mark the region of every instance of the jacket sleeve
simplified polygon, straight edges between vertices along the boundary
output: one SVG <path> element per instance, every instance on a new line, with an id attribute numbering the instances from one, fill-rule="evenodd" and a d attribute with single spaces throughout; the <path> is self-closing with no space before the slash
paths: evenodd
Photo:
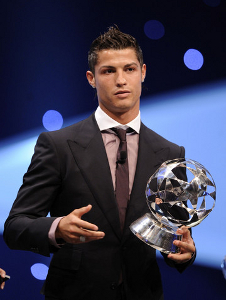
<path id="1" fill-rule="evenodd" d="M 32 158 L 31 163 L 26 173 L 23 178 L 23 183 L 19 190 L 18 194 L 7 219 L 5 223 L 4 232 L 4 238 L 6 243 L 11 249 L 26 250 L 35 252 L 46 256 L 50 256 L 50 252 L 54 251 L 54 247 L 49 244 L 48 233 L 52 223 L 56 219 L 51 217 L 47 217 L 51 206 L 61 186 L 60 163 L 56 147 L 49 133 L 42 133 L 39 137 L 36 144 L 34 154 Z"/>

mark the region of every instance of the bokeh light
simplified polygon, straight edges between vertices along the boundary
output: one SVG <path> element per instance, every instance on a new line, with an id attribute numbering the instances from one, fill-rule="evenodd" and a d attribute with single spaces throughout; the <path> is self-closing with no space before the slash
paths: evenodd
<path id="1" fill-rule="evenodd" d="M 31 266 L 31 272 L 34 277 L 39 280 L 45 280 L 48 272 L 48 268 L 45 264 L 39 263 L 37 263 Z"/>
<path id="2" fill-rule="evenodd" d="M 61 128 L 63 124 L 63 118 L 61 114 L 58 111 L 54 110 L 48 110 L 44 115 L 42 121 L 44 127 L 49 131 L 57 130 Z"/>
<path id="3" fill-rule="evenodd" d="M 198 70 L 203 66 L 204 60 L 203 55 L 198 50 L 194 49 L 188 49 L 184 55 L 184 62 L 187 67 L 192 70 Z"/>
<path id="4" fill-rule="evenodd" d="M 150 20 L 146 22 L 144 26 L 144 31 L 147 37 L 151 39 L 155 40 L 159 39 L 163 37 L 165 33 L 165 29 L 163 25 L 160 21 L 156 20 Z"/>

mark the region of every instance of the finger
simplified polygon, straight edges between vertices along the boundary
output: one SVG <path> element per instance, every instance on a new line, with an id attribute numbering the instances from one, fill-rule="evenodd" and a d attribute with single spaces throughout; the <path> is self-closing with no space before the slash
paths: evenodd
<path id="1" fill-rule="evenodd" d="M 76 234 L 77 235 L 71 235 L 67 238 L 67 242 L 76 244 L 80 243 L 84 243 L 93 241 L 103 239 L 105 235 L 104 232 L 95 232 L 95 235 L 89 235 L 90 233 L 86 231 L 82 231 L 80 235 Z"/>
<path id="2" fill-rule="evenodd" d="M 94 231 L 90 230 L 92 231 L 86 229 L 82 229 L 82 235 L 86 236 L 87 237 L 92 237 L 90 238 L 95 237 L 93 238 L 98 237 L 104 237 L 105 235 L 105 233 L 101 231 Z"/>
<path id="3" fill-rule="evenodd" d="M 5 285 L 5 283 L 4 281 L 1 285 L 1 289 L 3 290 Z"/>
<path id="4" fill-rule="evenodd" d="M 79 217 L 80 218 L 85 214 L 89 212 L 92 208 L 92 205 L 88 204 L 90 205 L 88 205 L 84 207 L 78 208 L 80 209 L 76 209 L 71 213 Z"/>
<path id="5" fill-rule="evenodd" d="M 1 278 L 5 278 L 6 272 L 2 269 L 0 269 L 0 274 Z M 5 283 L 6 282 L 2 282 L 0 286 L 2 288 L 0 289 L 4 289 Z"/>
<path id="6" fill-rule="evenodd" d="M 84 221 L 80 218 L 85 214 L 87 213 L 92 209 L 92 205 L 88 205 L 88 206 L 77 209 L 74 210 L 71 214 L 77 217 L 78 219 L 76 221 L 75 225 L 79 226 L 77 227 L 82 227 L 92 230 L 98 230 L 98 227 L 94 224 L 90 223 L 86 221 Z"/>
<path id="7" fill-rule="evenodd" d="M 188 261 L 192 258 L 192 253 L 188 252 L 190 253 L 186 253 L 182 254 L 181 253 L 177 254 L 173 254 L 173 253 L 168 254 L 168 258 L 176 262 L 177 263 L 184 263 Z"/>
<path id="8" fill-rule="evenodd" d="M 191 237 L 189 228 L 184 226 L 180 227 L 182 228 L 178 228 L 177 232 L 178 234 L 182 234 L 184 238 L 188 238 Z"/>
<path id="9" fill-rule="evenodd" d="M 97 231 L 98 230 L 98 226 L 94 224 L 88 222 L 80 219 L 78 219 L 76 223 L 74 224 L 80 228 L 85 229 L 86 229 L 94 231 Z"/>
<path id="10" fill-rule="evenodd" d="M 76 243 L 85 243 L 99 240 L 104 238 L 104 236 L 97 236 L 99 237 L 89 236 L 88 237 L 83 235 L 79 237 Z"/>
<path id="11" fill-rule="evenodd" d="M 65 235 L 62 237 L 66 240 L 65 238 L 67 235 L 69 239 L 79 239 L 80 236 L 83 236 L 93 238 L 101 238 L 105 236 L 105 233 L 101 231 L 93 230 L 91 227 L 91 230 L 78 226 L 78 223 L 81 225 L 83 223 L 79 223 L 79 222 L 77 223 L 76 224 L 69 226 L 71 227 L 70 230 L 67 231 L 66 236 Z M 93 225 L 92 223 L 91 225 Z"/>
<path id="12" fill-rule="evenodd" d="M 105 233 L 101 231 L 97 231 L 89 230 L 81 228 L 77 228 L 76 231 L 72 232 L 71 231 L 70 237 L 73 238 L 73 237 L 78 238 L 81 236 L 83 236 L 89 238 L 101 238 L 105 236 Z"/>
<path id="13" fill-rule="evenodd" d="M 196 251 L 195 250 L 195 246 L 192 239 L 191 240 L 190 242 L 184 241 L 182 241 L 176 240 L 172 243 L 176 246 L 181 249 L 183 249 L 183 251 L 192 252 Z"/>
<path id="14" fill-rule="evenodd" d="M 177 241 L 176 240 L 174 244 L 180 249 L 180 253 L 170 253 L 168 256 L 168 258 L 178 263 L 183 263 L 189 261 L 193 256 L 195 252 L 195 248 L 194 244 L 190 244 L 182 242 Z"/>

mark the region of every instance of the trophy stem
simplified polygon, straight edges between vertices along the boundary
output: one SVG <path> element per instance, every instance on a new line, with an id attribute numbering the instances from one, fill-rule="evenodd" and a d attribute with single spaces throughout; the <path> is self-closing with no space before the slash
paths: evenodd
<path id="1" fill-rule="evenodd" d="M 182 235 L 176 234 L 176 232 L 171 228 L 167 227 L 152 217 L 150 213 L 146 213 L 145 215 L 133 222 L 130 226 L 131 231 L 140 239 L 147 244 L 152 247 L 158 250 L 167 254 L 172 253 L 177 253 L 179 252 L 179 248 L 173 244 L 174 239 L 175 240 L 180 240 L 182 239 Z"/>

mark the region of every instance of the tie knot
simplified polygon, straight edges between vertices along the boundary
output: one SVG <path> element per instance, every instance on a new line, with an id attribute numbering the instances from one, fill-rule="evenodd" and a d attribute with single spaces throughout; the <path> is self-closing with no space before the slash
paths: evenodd
<path id="1" fill-rule="evenodd" d="M 111 128 L 117 135 L 119 137 L 120 141 L 126 141 L 126 133 L 129 133 L 135 131 L 130 128 L 130 127 L 125 130 L 121 128 L 117 128 L 113 127 L 115 128 Z"/>
<path id="2" fill-rule="evenodd" d="M 121 141 L 126 141 L 126 130 L 119 128 L 117 129 L 115 129 L 115 131 Z"/>
<path id="3" fill-rule="evenodd" d="M 126 130 L 119 128 L 111 128 L 117 135 L 119 137 L 120 141 L 120 143 L 117 154 L 117 163 L 122 164 L 124 164 L 127 158 L 127 151 L 126 134 L 127 130 Z"/>

